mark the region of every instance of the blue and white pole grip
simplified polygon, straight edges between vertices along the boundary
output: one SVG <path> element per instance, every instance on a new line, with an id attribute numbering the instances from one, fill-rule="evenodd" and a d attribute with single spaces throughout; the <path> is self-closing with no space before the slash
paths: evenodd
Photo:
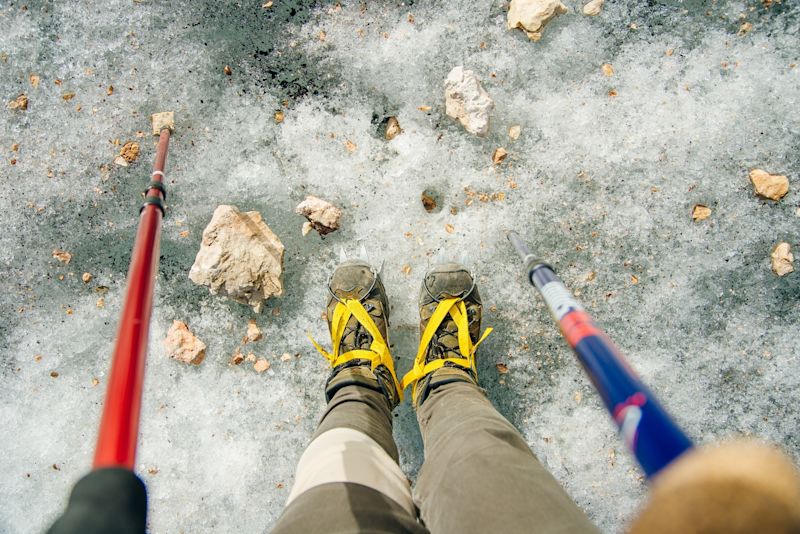
<path id="1" fill-rule="evenodd" d="M 694 445 L 681 430 L 654 396 L 640 380 L 611 340 L 594 322 L 563 284 L 550 266 L 534 256 L 516 233 L 510 232 L 507 237 L 523 260 L 529 281 L 538 289 L 560 327 L 564 337 L 571 347 L 597 390 L 614 420 L 625 443 L 634 455 L 649 479 Z"/>

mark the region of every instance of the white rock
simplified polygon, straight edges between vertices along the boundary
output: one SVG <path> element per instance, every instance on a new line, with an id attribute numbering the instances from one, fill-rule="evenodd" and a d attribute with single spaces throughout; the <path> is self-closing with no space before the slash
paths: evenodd
<path id="1" fill-rule="evenodd" d="M 242 213 L 234 206 L 220 204 L 215 211 L 211 221 L 203 232 L 201 246 L 188 277 L 198 285 L 208 286 L 211 293 L 224 295 L 238 302 L 251 306 L 256 312 L 260 312 L 264 301 L 272 296 L 280 296 L 283 292 L 282 279 L 284 247 L 280 240 L 263 221 L 261 215 L 255 211 Z"/>
<path id="2" fill-rule="evenodd" d="M 309 196 L 295 208 L 295 212 L 306 217 L 311 226 L 321 235 L 325 235 L 338 229 L 340 224 L 340 219 L 342 214 L 341 210 L 329 202 L 313 196 Z M 306 230 L 305 224 L 303 231 Z"/>
<path id="3" fill-rule="evenodd" d="M 773 272 L 780 277 L 784 276 L 794 271 L 793 260 L 794 262 L 794 256 L 791 251 L 791 245 L 786 242 L 781 242 L 774 246 L 771 252 L 771 262 Z"/>
<path id="4" fill-rule="evenodd" d="M 599 15 L 601 11 L 604 4 L 604 0 L 593 0 L 583 6 L 583 11 L 584 15 L 591 16 L 595 16 Z"/>
<path id="5" fill-rule="evenodd" d="M 460 121 L 467 131 L 479 137 L 485 136 L 489 129 L 489 115 L 494 106 L 493 101 L 481 85 L 480 81 L 473 71 L 466 70 L 461 66 L 457 66 L 450 71 L 445 82 L 446 114 L 451 117 Z"/>
<path id="6" fill-rule="evenodd" d="M 164 342 L 165 347 L 169 356 L 184 363 L 198 365 L 202 362 L 205 356 L 206 345 L 195 336 L 188 328 L 187 324 L 178 320 L 174 320 L 172 325 L 168 332 Z"/>
<path id="7" fill-rule="evenodd" d="M 547 23 L 557 16 L 568 12 L 568 8 L 558 0 L 512 0 L 507 17 L 507 25 L 509 29 L 521 28 L 531 40 L 536 41 L 540 40 L 542 36 L 542 32 Z"/>

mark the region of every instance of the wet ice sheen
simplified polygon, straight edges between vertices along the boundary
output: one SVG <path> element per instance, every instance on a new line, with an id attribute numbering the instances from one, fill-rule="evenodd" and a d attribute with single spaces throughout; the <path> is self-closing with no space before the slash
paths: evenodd
<path id="1" fill-rule="evenodd" d="M 168 163 L 170 214 L 165 220 L 137 469 L 150 488 L 150 531 L 259 531 L 273 524 L 287 496 L 296 462 L 322 410 L 323 361 L 309 349 L 305 331 L 324 339 L 324 284 L 341 246 L 354 253 L 363 243 L 377 261 L 386 260 L 385 281 L 393 307 L 390 334 L 402 371 L 408 368 L 416 344 L 416 294 L 422 273 L 438 250 L 470 254 L 487 308 L 486 324 L 498 330 L 481 348 L 480 375 L 489 395 L 580 505 L 605 532 L 620 532 L 646 493 L 639 471 L 624 451 L 602 407 L 531 288 L 526 287 L 502 231 L 514 227 L 553 264 L 690 434 L 700 442 L 749 433 L 781 444 L 798 460 L 798 310 L 800 276 L 774 277 L 768 255 L 776 241 L 798 244 L 797 199 L 800 84 L 797 52 L 798 8 L 787 1 L 766 11 L 758 1 L 708 3 L 606 4 L 599 17 L 584 17 L 577 2 L 567 2 L 571 12 L 551 22 L 538 44 L 507 30 L 501 5 L 461 1 L 403 4 L 324 3 L 309 15 L 305 2 L 276 2 L 272 12 L 250 4 L 90 2 L 0 6 L 1 96 L 7 101 L 26 91 L 30 100 L 27 112 L 2 110 L 0 122 L 3 156 L 0 381 L 3 438 L 0 531 L 40 532 L 64 506 L 70 486 L 89 468 L 135 225 L 136 204 L 155 150 L 146 133 L 149 113 L 174 109 L 178 127 Z M 258 321 L 265 338 L 246 347 L 273 364 L 264 374 L 227 364 L 246 331 L 250 311 L 193 285 L 186 276 L 214 207 L 224 203 L 259 211 L 286 246 L 286 296 L 269 301 Z M 489 135 L 477 140 L 444 114 L 443 79 L 453 66 L 461 64 L 478 73 L 495 104 Z M 303 220 L 292 209 L 310 193 L 343 207 L 342 229 L 326 237 L 299 235 Z M 161 341 L 173 319 L 184 320 L 208 346 L 204 364 L 192 369 L 167 358 Z M 790 176 L 791 192 L 777 204 L 754 197 L 747 176 L 752 167 Z M 408 406 L 401 408 L 396 427 L 404 468 L 415 477 L 423 455 Z M 111 140 L 141 142 L 139 162 L 101 177 L 119 150 Z M 443 210 L 428 215 L 419 196 L 428 187 L 440 193 Z M 395 115 L 405 131 L 387 143 L 379 125 Z M 713 209 L 710 219 L 693 224 L 690 209 L 699 202 Z M 510 152 L 504 164 L 492 166 L 491 154 L 500 145 Z M 69 266 L 50 257 L 55 247 L 73 253 Z M 749 35 L 737 37 L 741 13 L 754 25 Z M 513 124 L 523 127 L 517 142 L 506 135 Z M 31 72 L 42 77 L 38 89 L 28 86 Z M 601 73 L 602 63 L 613 64 L 613 77 Z M 499 376 L 494 364 L 505 363 L 510 372 Z M 273 114 L 281 108 L 286 120 L 277 125 Z M 88 285 L 79 280 L 84 271 L 95 275 Z M 280 362 L 285 352 L 301 358 Z"/>

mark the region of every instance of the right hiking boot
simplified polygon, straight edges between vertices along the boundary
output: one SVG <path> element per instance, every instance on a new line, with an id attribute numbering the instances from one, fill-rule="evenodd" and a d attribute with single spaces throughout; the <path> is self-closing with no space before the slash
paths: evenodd
<path id="1" fill-rule="evenodd" d="M 396 378 L 393 361 L 388 346 L 388 332 L 389 306 L 385 290 L 378 271 L 361 260 L 350 260 L 342 263 L 336 268 L 328 284 L 329 296 L 326 307 L 327 322 L 331 336 L 333 349 L 330 354 L 311 339 L 318 351 L 330 362 L 333 369 L 326 383 L 326 399 L 329 403 L 337 391 L 346 386 L 355 385 L 382 392 L 393 409 L 402 399 L 402 391 Z"/>
<path id="2" fill-rule="evenodd" d="M 445 384 L 455 382 L 466 382 L 477 384 L 477 373 L 475 361 L 475 351 L 484 338 L 490 333 L 491 329 L 480 335 L 482 312 L 481 299 L 473 276 L 467 268 L 457 263 L 446 263 L 434 267 L 424 276 L 419 301 L 421 340 L 414 366 L 410 372 L 403 377 L 402 386 L 412 385 L 412 398 L 415 407 L 419 407 L 434 389 Z"/>

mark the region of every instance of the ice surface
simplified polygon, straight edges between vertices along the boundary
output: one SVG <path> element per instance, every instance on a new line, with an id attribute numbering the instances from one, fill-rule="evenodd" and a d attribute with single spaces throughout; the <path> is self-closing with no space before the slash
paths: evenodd
<path id="1" fill-rule="evenodd" d="M 526 285 L 502 230 L 515 228 L 554 265 L 691 435 L 700 443 L 742 434 L 764 437 L 800 459 L 799 275 L 776 278 L 769 269 L 769 251 L 777 241 L 800 242 L 797 217 L 800 158 L 800 13 L 795 3 L 669 1 L 607 4 L 598 18 L 580 15 L 582 3 L 569 1 L 570 13 L 553 21 L 538 44 L 505 29 L 505 11 L 500 2 L 323 2 L 276 0 L 269 10 L 260 2 L 140 2 L 114 1 L 0 3 L 0 93 L 5 103 L 24 91 L 30 98 L 28 111 L 0 110 L 3 189 L 1 199 L 0 414 L 2 429 L 0 532 L 40 532 L 64 507 L 70 487 L 90 466 L 141 191 L 154 153 L 148 123 L 151 112 L 175 110 L 177 127 L 167 166 L 170 213 L 164 224 L 137 469 L 149 486 L 151 532 L 264 531 L 278 518 L 298 459 L 322 410 L 325 367 L 304 336 L 307 331 L 324 340 L 324 284 L 342 246 L 353 254 L 364 244 L 376 262 L 385 261 L 384 279 L 393 305 L 391 339 L 405 371 L 416 346 L 416 294 L 423 271 L 439 249 L 458 257 L 466 250 L 479 276 L 488 325 L 497 329 L 480 350 L 481 381 L 500 410 L 519 428 L 539 457 L 603 531 L 620 532 L 645 496 L 645 483 L 537 296 Z M 217 204 L 259 211 L 286 246 L 286 293 L 257 318 L 265 339 L 246 347 L 273 364 L 264 374 L 228 365 L 252 315 L 246 307 L 210 295 L 187 279 L 204 228 Z M 444 114 L 443 80 L 453 65 L 475 70 L 496 104 L 488 137 L 477 140 Z M 161 341 L 173 319 L 184 320 L 208 346 L 206 360 L 195 369 L 166 358 Z M 303 218 L 292 211 L 308 193 L 343 207 L 342 229 L 325 237 L 300 235 Z M 411 409 L 400 407 L 396 428 L 403 466 L 413 478 L 423 457 Z M 753 167 L 790 177 L 791 192 L 777 204 L 754 197 L 747 176 Z M 114 140 L 141 142 L 140 160 L 127 168 L 113 167 Z M 440 193 L 445 209 L 428 215 L 419 196 L 428 187 Z M 387 143 L 380 124 L 396 115 L 404 132 Z M 693 224 L 690 209 L 698 202 L 713 208 L 711 219 Z M 501 145 L 510 152 L 505 163 L 493 167 L 490 154 Z M 73 253 L 67 266 L 50 257 L 56 247 Z M 499 193 L 506 199 L 481 202 L 480 193 Z M 745 19 L 754 25 L 746 36 L 735 35 Z M 514 124 L 523 132 L 515 143 L 506 134 Z M 42 76 L 38 89 L 29 86 L 29 74 Z M 613 64 L 614 76 L 603 76 L 601 64 Z M 279 360 L 284 352 L 301 355 L 287 363 Z M 87 270 L 95 276 L 88 285 L 79 278 Z M 508 364 L 509 374 L 497 374 L 498 362 Z"/>

